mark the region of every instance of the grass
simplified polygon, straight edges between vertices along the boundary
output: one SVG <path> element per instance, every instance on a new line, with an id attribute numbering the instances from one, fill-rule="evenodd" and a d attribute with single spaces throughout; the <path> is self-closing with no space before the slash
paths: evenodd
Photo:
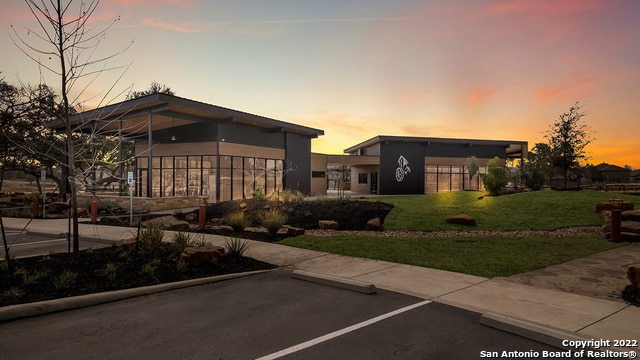
<path id="1" fill-rule="evenodd" d="M 280 244 L 349 256 L 366 258 L 438 269 L 486 277 L 509 276 L 564 262 L 621 246 L 620 244 L 609 242 L 601 238 L 579 236 L 575 237 L 523 237 L 519 238 L 498 236 L 492 237 L 481 236 L 432 238 L 428 237 L 388 237 L 342 236 L 324 237 L 304 235 L 298 237 L 284 239 Z"/>
<path id="2" fill-rule="evenodd" d="M 622 245 L 606 241 L 603 236 L 539 237 L 477 236 L 438 237 L 388 237 L 342 236 L 325 237 L 305 235 L 286 239 L 279 244 L 350 256 L 374 259 L 439 269 L 487 277 L 508 276 L 549 266 L 614 248 Z M 478 230 L 506 231 L 513 230 L 550 230 L 569 227 L 602 225 L 602 221 L 595 211 L 595 204 L 616 197 L 637 203 L 638 197 L 586 190 L 582 191 L 539 191 L 478 199 L 485 193 L 475 192 L 452 192 L 413 196 L 376 197 L 375 201 L 383 201 L 396 205 L 384 222 L 385 230 L 435 231 L 455 230 L 459 231 Z M 473 216 L 477 221 L 478 227 L 445 224 L 446 216 L 462 213 Z"/>
<path id="3" fill-rule="evenodd" d="M 589 190 L 577 191 L 553 191 L 549 190 L 514 194 L 495 197 L 486 196 L 482 197 L 486 193 L 470 191 L 449 192 L 416 196 L 398 196 L 378 197 L 374 200 L 392 203 L 395 207 L 385 220 L 384 226 L 386 230 L 434 231 L 459 230 L 493 230 L 497 231 L 520 230 L 550 230 L 567 227 L 582 226 L 600 226 L 603 222 L 595 211 L 595 206 L 598 202 L 607 201 L 611 198 L 621 198 L 631 202 L 640 200 L 638 196 L 609 193 Z M 448 215 L 463 214 L 473 216 L 477 222 L 476 228 L 445 224 L 445 220 Z"/>

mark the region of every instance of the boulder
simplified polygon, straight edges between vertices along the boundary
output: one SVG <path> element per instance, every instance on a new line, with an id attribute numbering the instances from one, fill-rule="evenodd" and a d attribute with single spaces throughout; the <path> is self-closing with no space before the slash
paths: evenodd
<path id="1" fill-rule="evenodd" d="M 128 238 L 126 239 L 122 239 L 121 242 L 121 246 L 126 249 L 130 250 L 135 248 L 136 240 L 135 238 Z"/>
<path id="2" fill-rule="evenodd" d="M 626 210 L 628 211 L 623 211 L 621 214 L 621 219 L 624 221 L 631 221 L 640 222 L 640 210 Z"/>
<path id="3" fill-rule="evenodd" d="M 460 215 L 451 215 L 447 217 L 446 222 L 446 223 L 451 224 L 456 224 L 468 226 L 476 226 L 476 219 L 468 215 L 462 214 L 458 214 Z"/>
<path id="4" fill-rule="evenodd" d="M 122 226 L 124 224 L 120 217 L 116 216 L 102 216 L 100 219 L 99 223 L 102 225 L 118 226 Z"/>
<path id="5" fill-rule="evenodd" d="M 295 227 L 287 225 L 286 225 L 282 227 L 287 231 L 287 235 L 290 236 L 295 236 L 304 235 L 305 233 L 305 229 L 303 228 Z"/>
<path id="6" fill-rule="evenodd" d="M 628 267 L 627 272 L 628 279 L 630 280 L 632 286 L 636 289 L 640 289 L 640 263 L 638 264 L 632 264 Z"/>
<path id="7" fill-rule="evenodd" d="M 215 233 L 224 235 L 227 234 L 232 234 L 234 231 L 233 227 L 226 225 L 218 225 L 216 226 L 212 226 L 212 228 L 211 228 Z"/>
<path id="8" fill-rule="evenodd" d="M 318 227 L 322 230 L 334 230 L 338 229 L 339 223 L 333 220 L 319 220 L 318 223 Z"/>
<path id="9" fill-rule="evenodd" d="M 198 220 L 198 214 L 194 213 L 189 213 L 185 215 L 185 220 L 190 222 L 194 222 Z"/>
<path id="10" fill-rule="evenodd" d="M 225 248 L 218 246 L 208 246 L 204 247 L 186 247 L 180 255 L 180 259 L 184 261 L 191 266 L 197 266 L 201 264 L 206 263 L 214 259 L 221 259 L 225 254 Z"/>
<path id="11" fill-rule="evenodd" d="M 51 214 L 60 214 L 66 212 L 70 207 L 70 205 L 66 202 L 52 202 L 54 203 L 47 204 L 47 212 Z"/>
<path id="12" fill-rule="evenodd" d="M 176 219 L 174 216 L 164 216 L 156 218 L 147 221 L 142 224 L 146 227 L 150 224 L 157 224 L 161 226 L 163 230 L 179 231 L 184 232 L 189 231 L 190 227 L 189 222 Z"/>
<path id="13" fill-rule="evenodd" d="M 613 209 L 613 206 L 608 201 L 606 202 L 601 202 L 597 204 L 596 205 L 596 213 L 599 213 L 598 214 L 604 210 L 609 210 Z M 629 210 L 633 210 L 634 208 L 634 204 L 630 202 L 626 202 L 624 200 L 621 207 L 623 211 Z"/>
<path id="14" fill-rule="evenodd" d="M 381 219 L 376 217 L 367 221 L 366 228 L 367 230 L 376 231 L 381 231 L 383 230 L 382 226 Z"/>

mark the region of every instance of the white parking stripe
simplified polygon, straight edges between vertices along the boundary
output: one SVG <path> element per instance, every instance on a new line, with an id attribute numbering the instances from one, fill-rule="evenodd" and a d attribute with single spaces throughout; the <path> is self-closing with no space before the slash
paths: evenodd
<path id="1" fill-rule="evenodd" d="M 431 301 L 426 300 L 421 302 L 402 308 L 396 310 L 345 328 L 316 338 L 271 354 L 261 357 L 255 360 L 267 360 L 276 359 L 293 353 L 315 345 L 332 339 L 383 320 L 416 308 L 431 303 Z"/>
<path id="2" fill-rule="evenodd" d="M 11 247 L 23 246 L 27 246 L 37 244 L 43 244 L 48 243 L 65 241 L 66 243 L 67 239 L 65 238 L 61 238 L 63 239 L 45 240 L 46 241 L 30 242 L 26 243 L 12 244 Z"/>

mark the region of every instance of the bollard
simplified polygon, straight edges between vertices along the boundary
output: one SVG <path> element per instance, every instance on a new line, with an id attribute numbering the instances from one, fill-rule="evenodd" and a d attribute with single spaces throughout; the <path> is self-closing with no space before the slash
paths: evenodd
<path id="1" fill-rule="evenodd" d="M 97 201 L 93 200 L 95 201 L 91 201 L 91 223 L 97 223 L 98 207 Z"/>
<path id="2" fill-rule="evenodd" d="M 38 197 L 37 195 L 32 197 L 32 215 L 33 217 L 37 217 L 39 214 L 39 195 Z"/>
<path id="3" fill-rule="evenodd" d="M 622 209 L 612 209 L 611 212 L 611 241 L 617 242 L 621 241 L 621 217 Z"/>
<path id="4" fill-rule="evenodd" d="M 204 230 L 205 229 L 206 219 L 206 205 L 202 204 L 200 204 L 199 207 L 199 214 L 198 218 L 199 222 L 199 228 L 200 230 Z"/>
<path id="5" fill-rule="evenodd" d="M 198 217 L 199 223 L 199 230 L 203 230 L 205 229 L 206 221 L 206 196 L 199 196 L 199 213 Z"/>

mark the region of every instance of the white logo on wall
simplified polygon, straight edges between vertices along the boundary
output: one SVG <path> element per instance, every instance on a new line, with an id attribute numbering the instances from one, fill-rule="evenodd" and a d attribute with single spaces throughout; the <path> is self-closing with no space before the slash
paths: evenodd
<path id="1" fill-rule="evenodd" d="M 411 170 L 408 165 L 409 163 L 407 159 L 403 156 L 401 154 L 397 161 L 398 163 L 398 167 L 395 174 L 396 180 L 401 183 L 404 179 L 405 175 L 410 173 Z"/>

